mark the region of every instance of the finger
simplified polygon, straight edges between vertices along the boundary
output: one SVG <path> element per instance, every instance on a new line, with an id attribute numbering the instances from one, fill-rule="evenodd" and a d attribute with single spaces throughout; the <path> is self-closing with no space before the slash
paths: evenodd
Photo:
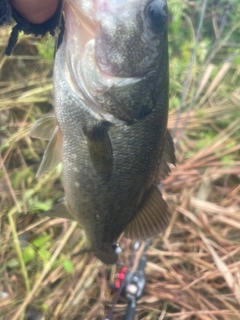
<path id="1" fill-rule="evenodd" d="M 53 16 L 57 8 L 58 2 L 58 0 L 10 0 L 10 1 L 12 5 L 16 10 L 22 16 L 29 22 L 33 24 L 40 24 L 44 22 Z"/>

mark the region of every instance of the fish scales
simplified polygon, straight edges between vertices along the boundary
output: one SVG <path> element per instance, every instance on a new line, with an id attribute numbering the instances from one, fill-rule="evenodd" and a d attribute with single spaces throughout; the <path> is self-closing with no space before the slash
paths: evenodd
<path id="1" fill-rule="evenodd" d="M 110 139 L 112 143 L 114 164 L 111 179 L 106 181 L 100 177 L 95 171 L 92 163 L 89 159 L 89 153 L 86 138 L 77 125 L 81 120 L 81 113 L 79 113 L 79 105 L 78 98 L 74 102 L 71 94 L 71 100 L 68 98 L 69 90 L 64 91 L 61 85 L 61 90 L 55 89 L 63 96 L 62 103 L 58 104 L 64 107 L 56 113 L 60 113 L 59 118 L 65 120 L 60 124 L 63 128 L 63 157 L 64 183 L 66 195 L 69 204 L 74 203 L 74 207 L 72 211 L 81 210 L 79 217 L 80 223 L 85 229 L 89 227 L 84 225 L 87 218 L 87 225 L 90 225 L 89 236 L 93 239 L 99 234 L 101 238 L 95 238 L 95 245 L 99 242 L 108 242 L 115 241 L 119 235 L 119 225 L 125 226 L 129 220 L 135 207 L 137 206 L 142 187 L 149 180 L 151 181 L 155 172 L 156 163 L 158 159 L 162 147 L 156 132 L 162 130 L 159 120 L 161 116 L 161 108 L 157 109 L 148 117 L 140 122 L 130 126 L 124 125 L 115 128 L 109 131 Z M 67 120 L 69 130 L 65 130 L 65 122 Z M 79 145 L 76 149 L 76 136 L 79 137 L 78 141 Z M 76 172 L 73 168 L 79 168 L 81 163 L 80 172 Z M 100 219 L 96 222 L 96 216 L 98 212 Z M 79 182 L 79 187 L 74 187 L 76 182 Z M 129 212 L 123 216 L 121 212 Z M 75 193 L 79 194 L 76 200 Z M 58 103 L 59 96 L 55 102 Z M 161 120 L 166 121 L 166 117 Z M 150 133 L 146 136 L 146 132 Z M 160 136 L 164 136 L 163 132 Z"/>
<path id="2" fill-rule="evenodd" d="M 118 3 L 110 0 L 80 1 L 67 0 L 65 5 L 66 29 L 63 41 L 56 54 L 54 72 L 55 126 L 57 125 L 60 138 L 52 137 L 62 150 L 62 156 L 65 200 L 47 213 L 53 216 L 64 216 L 77 220 L 83 228 L 87 239 L 87 247 L 104 263 L 113 263 L 118 259 L 113 246 L 123 231 L 130 238 L 141 239 L 156 235 L 167 226 L 170 214 L 167 206 L 156 186 L 159 168 L 167 167 L 166 171 L 161 174 L 161 178 L 168 174 L 167 162 L 175 163 L 173 143 L 167 129 L 168 105 L 168 61 L 167 38 L 167 9 L 165 0 L 139 0 L 121 1 L 121 11 L 116 18 Z M 44 158 L 45 163 L 52 155 L 47 154 Z M 126 19 L 130 15 L 132 19 L 130 24 Z"/>

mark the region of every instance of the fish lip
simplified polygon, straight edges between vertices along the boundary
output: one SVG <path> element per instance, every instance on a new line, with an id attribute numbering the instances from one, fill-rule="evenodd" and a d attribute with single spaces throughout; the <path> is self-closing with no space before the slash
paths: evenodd
<path id="1" fill-rule="evenodd" d="M 89 10 L 85 10 L 78 5 L 76 1 L 72 0 L 68 0 L 66 6 L 65 12 L 71 11 L 75 18 L 79 23 L 79 30 L 70 32 L 70 37 L 72 37 L 72 34 L 79 34 L 81 44 L 79 48 L 82 52 L 84 50 L 84 46 L 91 40 L 95 40 L 95 50 L 96 66 L 99 70 L 103 78 L 108 79 L 112 77 L 131 78 L 136 78 L 142 76 L 141 74 L 132 74 L 125 71 L 121 72 L 117 71 L 118 67 L 109 61 L 107 55 L 100 57 L 100 54 L 97 54 L 98 40 L 102 38 L 102 34 L 103 34 L 101 21 L 97 15 L 98 11 L 112 12 L 112 6 L 108 11 L 108 1 L 96 0 L 93 1 L 93 6 Z M 67 30 L 72 29 L 68 27 L 73 24 L 66 19 L 66 34 L 68 33 Z M 107 60 L 102 62 L 101 59 Z M 82 36 L 82 35 L 84 35 L 84 41 Z M 115 5 L 118 7 L 118 4 Z"/>
<path id="2" fill-rule="evenodd" d="M 109 63 L 110 64 L 101 63 L 97 57 L 96 62 L 96 66 L 99 70 L 102 78 L 105 79 L 113 78 L 132 79 L 138 79 L 143 77 L 147 75 L 136 74 L 127 74 L 123 72 L 118 72 L 114 71 L 114 65 Z M 151 74 L 151 71 L 150 72 Z"/>
<path id="3" fill-rule="evenodd" d="M 105 79 L 113 78 L 114 79 L 129 79 L 142 79 L 147 78 L 152 75 L 156 74 L 156 70 L 154 69 L 149 69 L 147 72 L 138 74 L 130 74 L 130 73 L 126 75 L 125 73 L 121 74 L 121 72 L 115 74 L 114 71 L 110 71 L 113 70 L 110 68 L 109 70 L 109 67 L 107 72 L 105 68 L 104 69 L 105 63 L 100 63 L 99 59 L 96 59 L 96 69 L 97 67 L 99 71 L 102 78 Z M 107 64 L 106 67 L 107 69 Z M 110 66 L 110 63 L 109 64 Z"/>
<path id="4" fill-rule="evenodd" d="M 96 62 L 96 66 L 99 70 L 100 74 L 103 80 L 104 79 L 116 78 L 121 79 L 119 78 L 125 79 L 129 79 L 129 78 L 133 79 L 137 79 L 140 77 L 136 75 L 128 75 L 122 76 L 121 73 L 114 73 L 113 69 L 111 68 L 110 63 L 108 67 L 106 65 L 106 69 L 102 67 L 105 65 L 101 63 L 100 64 L 97 58 Z"/>

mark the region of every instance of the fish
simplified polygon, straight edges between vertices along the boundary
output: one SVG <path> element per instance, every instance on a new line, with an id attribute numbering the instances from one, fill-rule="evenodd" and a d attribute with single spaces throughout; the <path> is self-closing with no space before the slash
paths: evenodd
<path id="1" fill-rule="evenodd" d="M 86 250 L 93 253 L 99 260 L 106 264 L 113 264 L 117 261 L 116 242 L 122 233 L 129 239 L 144 240 L 150 237 L 154 237 L 165 230 L 171 217 L 171 213 L 158 187 L 160 181 L 170 173 L 169 163 L 176 164 L 173 140 L 167 128 L 169 92 L 168 31 L 168 13 L 166 0 L 66 0 L 64 5 L 65 19 L 65 30 L 62 41 L 55 55 L 53 79 L 54 85 L 54 114 L 48 114 L 37 120 L 30 132 L 31 136 L 49 141 L 37 174 L 41 176 L 62 162 L 64 191 L 65 197 L 45 214 L 54 217 L 62 217 L 77 221 L 84 231 L 86 238 Z"/>

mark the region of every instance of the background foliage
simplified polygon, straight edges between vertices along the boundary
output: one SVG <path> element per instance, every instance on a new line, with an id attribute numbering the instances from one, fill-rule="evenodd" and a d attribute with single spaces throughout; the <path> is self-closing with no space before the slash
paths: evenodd
<path id="1" fill-rule="evenodd" d="M 163 192 L 173 212 L 172 221 L 164 236 L 154 239 L 148 253 L 148 261 L 146 270 L 147 284 L 144 295 L 138 303 L 137 319 L 153 320 L 158 319 L 239 319 L 240 303 L 240 236 L 240 163 L 239 159 L 240 135 L 240 1 L 208 0 L 198 42 L 197 32 L 205 1 L 169 0 L 170 104 L 169 126 L 175 138 L 178 164 L 164 183 Z M 0 319 L 94 319 L 101 318 L 110 305 L 115 293 L 108 288 L 108 283 L 114 280 L 118 267 L 105 267 L 91 256 L 71 257 L 72 253 L 84 247 L 83 233 L 75 224 L 62 219 L 51 219 L 40 215 L 63 195 L 60 167 L 37 181 L 35 175 L 46 145 L 44 141 L 30 139 L 28 132 L 34 121 L 52 109 L 52 76 L 54 41 L 50 37 L 39 39 L 21 35 L 19 43 L 10 58 L 2 59 L 0 67 L 0 142 L 1 146 L 0 197 Z M 121 244 L 124 251 L 119 259 L 126 263 L 132 249 L 132 242 L 122 239 Z M 121 297 L 115 309 L 114 319 L 122 319 L 126 308 L 126 301 Z M 0 29 L 0 51 L 4 51 L 11 27 Z"/>

